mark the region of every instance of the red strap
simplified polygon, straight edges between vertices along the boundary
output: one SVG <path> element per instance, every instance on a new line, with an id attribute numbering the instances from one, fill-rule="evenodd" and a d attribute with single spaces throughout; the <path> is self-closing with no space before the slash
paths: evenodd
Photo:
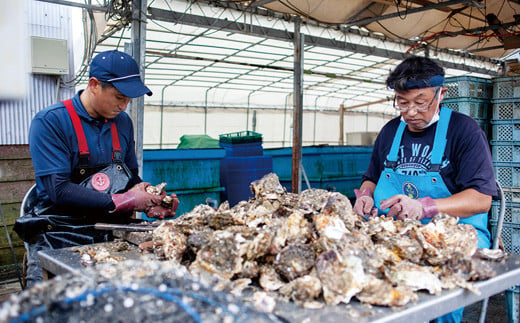
<path id="1" fill-rule="evenodd" d="M 121 152 L 120 142 L 119 140 L 117 128 L 115 122 L 111 124 L 112 143 L 112 151 L 115 152 Z M 113 157 L 114 159 L 114 156 Z"/>
<path id="2" fill-rule="evenodd" d="M 89 155 L 89 151 L 88 146 L 86 139 L 80 119 L 72 105 L 72 101 L 70 99 L 68 100 L 62 101 L 66 108 L 72 121 L 72 123 L 76 133 L 79 149 L 80 156 Z"/>

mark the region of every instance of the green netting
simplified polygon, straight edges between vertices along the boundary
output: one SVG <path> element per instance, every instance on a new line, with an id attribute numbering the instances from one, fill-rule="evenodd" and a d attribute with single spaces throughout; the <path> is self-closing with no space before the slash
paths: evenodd
<path id="1" fill-rule="evenodd" d="M 212 138 L 207 135 L 183 135 L 180 139 L 180 143 L 177 148 L 179 149 L 202 148 L 219 148 L 219 140 Z"/>

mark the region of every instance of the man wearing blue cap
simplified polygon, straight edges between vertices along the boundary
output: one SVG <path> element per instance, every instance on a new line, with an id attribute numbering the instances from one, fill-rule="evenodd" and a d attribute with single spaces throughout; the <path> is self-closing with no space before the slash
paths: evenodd
<path id="1" fill-rule="evenodd" d="M 492 197 L 497 195 L 491 157 L 486 136 L 477 123 L 470 117 L 441 106 L 441 102 L 447 88 L 443 88 L 444 78 L 444 70 L 432 60 L 422 57 L 413 56 L 406 59 L 392 71 L 386 81 L 387 86 L 395 91 L 393 107 L 400 112 L 400 116 L 389 121 L 381 130 L 376 140 L 368 169 L 363 176 L 363 182 L 359 190 L 355 190 L 356 196 L 354 211 L 361 216 L 374 216 L 382 214 L 394 217 L 400 220 L 413 219 L 426 223 L 435 215 L 440 212 L 460 218 L 458 223 L 466 223 L 474 226 L 477 232 L 479 248 L 490 248 L 490 234 L 487 227 L 488 220 L 487 213 L 490 209 Z M 437 319 L 438 322 L 460 322 L 463 312 L 463 308 Z"/>
<path id="2" fill-rule="evenodd" d="M 88 86 L 76 94 L 72 99 L 51 105 L 35 115 L 30 127 L 29 144 L 36 177 L 36 198 L 28 203 L 30 210 L 16 222 L 14 229 L 28 245 L 27 287 L 42 279 L 42 272 L 37 263 L 37 250 L 53 249 L 108 241 L 112 239 L 110 233 L 93 229 L 96 222 L 120 223 L 131 223 L 133 211 L 145 211 L 149 217 L 162 217 L 174 216 L 178 202 L 175 198 L 172 208 L 160 206 L 164 196 L 146 193 L 147 183 L 143 183 L 138 174 L 133 128 L 131 120 L 125 112 L 130 99 L 153 93 L 142 83 L 137 63 L 131 56 L 116 50 L 99 53 L 91 62 Z"/>

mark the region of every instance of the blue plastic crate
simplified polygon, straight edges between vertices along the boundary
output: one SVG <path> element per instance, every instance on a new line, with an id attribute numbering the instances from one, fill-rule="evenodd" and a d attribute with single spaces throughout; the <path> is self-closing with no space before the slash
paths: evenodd
<path id="1" fill-rule="evenodd" d="M 504 221 L 504 222 L 520 224 L 520 203 L 510 202 L 506 202 L 505 206 Z M 496 221 L 498 220 L 500 202 L 496 201 L 492 201 L 491 214 L 491 220 Z"/>
<path id="2" fill-rule="evenodd" d="M 143 150 L 143 180 L 155 185 L 164 182 L 168 183 L 165 190 L 175 192 L 179 190 L 200 189 L 221 187 L 220 178 L 220 164 L 225 155 L 224 149 L 217 148 L 213 149 L 185 149 Z"/>
<path id="3" fill-rule="evenodd" d="M 503 192 L 505 201 L 508 202 L 516 203 L 520 204 L 520 188 L 514 187 L 503 187 Z"/>
<path id="4" fill-rule="evenodd" d="M 219 144 L 221 148 L 224 148 L 226 152 L 226 156 L 237 157 L 255 156 L 259 156 L 263 155 L 263 151 L 262 142 L 242 143 L 230 143 L 220 142 Z"/>
<path id="5" fill-rule="evenodd" d="M 493 112 L 493 120 L 514 119 L 520 119 L 520 97 L 515 98 L 507 99 L 496 99 L 492 100 Z"/>
<path id="6" fill-rule="evenodd" d="M 488 139 L 491 137 L 489 120 L 476 120 L 482 130 L 485 134 Z"/>
<path id="7" fill-rule="evenodd" d="M 457 111 L 464 114 L 476 119 L 487 119 L 489 114 L 488 112 L 490 108 L 490 101 L 486 99 L 464 98 L 456 98 L 452 99 L 444 99 L 441 104 L 447 107 L 454 111 Z"/>
<path id="8" fill-rule="evenodd" d="M 520 119 L 511 119 L 509 120 L 491 120 L 492 130 L 492 139 L 498 141 L 520 141 Z"/>
<path id="9" fill-rule="evenodd" d="M 506 252 L 510 254 L 520 254 L 520 224 L 516 223 L 506 222 L 504 220 L 502 228 L 501 239 L 503 245 Z M 497 226 L 497 222 L 493 220 L 490 222 L 492 230 L 495 230 Z"/>
<path id="10" fill-rule="evenodd" d="M 251 157 L 227 157 L 222 160 L 220 173 L 221 183 L 225 187 L 225 191 L 222 194 L 222 200 L 228 200 L 231 206 L 232 206 L 241 201 L 246 201 L 253 195 L 250 189 L 250 183 L 261 178 L 265 175 L 273 171 L 271 156 L 253 156 Z"/>
<path id="11" fill-rule="evenodd" d="M 509 142 L 495 141 L 491 141 L 491 147 L 492 157 L 494 162 L 511 162 L 520 163 L 520 142 L 515 142 L 513 141 Z"/>
<path id="12" fill-rule="evenodd" d="M 219 141 L 221 142 L 228 143 L 232 144 L 243 143 L 262 142 L 262 134 L 247 130 L 246 131 L 242 131 L 224 134 L 219 135 Z"/>
<path id="13" fill-rule="evenodd" d="M 447 88 L 444 98 L 456 98 L 467 97 L 480 98 L 482 99 L 487 98 L 491 98 L 492 94 L 492 81 L 489 79 L 481 78 L 470 76 L 460 76 L 456 77 L 450 77 L 446 78 L 444 86 Z"/>
<path id="14" fill-rule="evenodd" d="M 520 77 L 516 76 L 512 76 L 510 77 L 498 77 L 492 79 L 493 85 L 493 99 L 516 98 L 520 97 Z"/>
<path id="15" fill-rule="evenodd" d="M 520 187 L 520 163 L 508 163 L 494 162 L 493 165 L 497 181 L 503 186 L 508 187 Z"/>
<path id="16" fill-rule="evenodd" d="M 510 288 L 505 291 L 506 309 L 508 323 L 518 323 L 520 320 L 520 285 L 517 285 Z"/>

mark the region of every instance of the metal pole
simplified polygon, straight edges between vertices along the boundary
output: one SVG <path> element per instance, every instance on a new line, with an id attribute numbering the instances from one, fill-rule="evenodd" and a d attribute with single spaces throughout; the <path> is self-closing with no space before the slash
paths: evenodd
<path id="1" fill-rule="evenodd" d="M 284 112 L 284 117 L 283 130 L 282 147 L 286 146 L 285 145 L 286 127 L 286 122 L 287 114 L 286 116 L 287 108 L 287 103 L 288 99 L 291 94 L 290 92 L 286 97 L 285 99 Z"/>
<path id="2" fill-rule="evenodd" d="M 207 111 L 208 93 L 211 88 L 208 88 L 205 93 L 205 98 L 204 115 L 204 134 L 207 135 Z"/>
<path id="3" fill-rule="evenodd" d="M 367 104 L 366 109 L 366 123 L 365 132 L 368 132 L 368 118 L 369 114 L 368 107 L 369 107 Z"/>
<path id="4" fill-rule="evenodd" d="M 317 144 L 316 143 L 315 141 L 316 137 L 316 128 L 317 110 L 317 101 L 319 97 L 317 96 L 315 100 L 315 105 L 313 125 L 313 145 Z"/>
<path id="5" fill-rule="evenodd" d="M 247 104 L 246 119 L 246 130 L 250 130 L 248 129 L 249 125 L 249 119 L 250 103 L 250 98 L 252 93 L 254 93 L 254 91 L 248 94 Z"/>
<path id="6" fill-rule="evenodd" d="M 303 111 L 303 60 L 303 47 L 304 39 L 303 34 L 300 33 L 300 18 L 295 19 L 294 30 L 294 76 L 293 89 L 294 95 L 293 100 L 294 104 L 293 113 L 293 137 L 292 160 L 292 193 L 300 193 L 301 189 L 301 178 L 300 165 L 302 158 L 302 133 Z"/>
<path id="7" fill-rule="evenodd" d="M 164 86 L 162 89 L 161 99 L 161 103 L 160 128 L 160 129 L 159 148 L 162 149 L 163 139 L 163 123 L 164 105 L 164 93 L 167 87 L 168 86 Z"/>
<path id="8" fill-rule="evenodd" d="M 341 104 L 339 110 L 339 119 L 340 117 L 339 124 L 339 129 L 340 133 L 339 134 L 339 145 L 343 145 L 344 143 L 344 106 L 345 105 Z"/>
<path id="9" fill-rule="evenodd" d="M 135 60 L 140 68 L 141 77 L 144 81 L 145 78 L 145 71 L 144 66 L 145 60 L 146 38 L 146 16 L 147 0 L 134 0 L 132 3 L 131 44 L 130 54 Z M 140 97 L 131 100 L 129 113 L 133 122 L 135 131 L 134 135 L 136 146 L 136 153 L 139 171 L 142 175 L 143 159 L 143 136 L 144 102 L 144 97 Z"/>

